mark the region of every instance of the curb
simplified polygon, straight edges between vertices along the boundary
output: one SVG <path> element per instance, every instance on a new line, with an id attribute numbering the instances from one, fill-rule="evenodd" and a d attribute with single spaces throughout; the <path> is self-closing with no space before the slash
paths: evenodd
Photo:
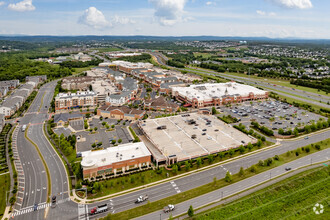
<path id="1" fill-rule="evenodd" d="M 208 170 L 213 168 L 227 163 L 233 161 L 252 155 L 253 155 L 259 152 L 280 146 L 280 144 L 275 144 L 270 146 L 247 153 L 243 155 L 237 156 L 238 157 L 228 159 L 202 168 L 187 172 L 188 173 L 181 174 L 177 176 L 172 177 L 152 183 L 134 188 L 124 191 L 112 194 L 113 195 L 105 196 L 100 198 L 90 199 L 83 201 L 86 203 L 91 203 L 103 201 L 112 198 L 124 195 L 133 192 L 149 187 L 153 186 L 157 186 L 157 185 L 172 181 L 173 180 L 182 178 L 191 174 L 197 173 L 199 172 Z M 77 199 L 81 200 L 78 196 Z"/>

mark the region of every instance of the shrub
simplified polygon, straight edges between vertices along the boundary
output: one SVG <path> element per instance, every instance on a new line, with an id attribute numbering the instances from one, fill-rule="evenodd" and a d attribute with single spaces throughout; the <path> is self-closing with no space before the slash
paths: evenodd
<path id="1" fill-rule="evenodd" d="M 252 165 L 250 169 L 251 172 L 256 173 L 257 171 L 257 167 L 254 165 Z"/>
<path id="2" fill-rule="evenodd" d="M 230 183 L 231 181 L 232 183 L 232 176 L 228 170 L 225 177 L 225 181 Z"/>

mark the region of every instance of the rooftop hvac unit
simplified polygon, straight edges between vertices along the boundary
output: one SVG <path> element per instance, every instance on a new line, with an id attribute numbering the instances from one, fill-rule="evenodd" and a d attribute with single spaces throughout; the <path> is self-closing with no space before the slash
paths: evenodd
<path id="1" fill-rule="evenodd" d="M 120 160 L 122 160 L 122 157 L 120 157 Z"/>
<path id="2" fill-rule="evenodd" d="M 106 160 L 106 158 L 102 158 L 102 162 L 105 162 Z"/>
<path id="3" fill-rule="evenodd" d="M 132 155 L 132 158 L 136 157 L 134 156 L 136 155 Z"/>
<path id="4" fill-rule="evenodd" d="M 136 147 L 136 150 L 140 149 L 138 148 L 140 147 Z"/>
<path id="5" fill-rule="evenodd" d="M 121 157 L 124 155 L 120 154 Z"/>

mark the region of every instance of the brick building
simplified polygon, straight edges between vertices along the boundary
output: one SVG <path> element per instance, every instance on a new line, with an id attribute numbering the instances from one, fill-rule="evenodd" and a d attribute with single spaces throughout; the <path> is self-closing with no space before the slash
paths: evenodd
<path id="1" fill-rule="evenodd" d="M 89 179 L 99 177 L 105 178 L 110 175 L 116 175 L 129 172 L 143 169 L 148 167 L 151 163 L 151 154 L 143 142 L 136 143 L 131 143 L 120 145 L 116 147 L 113 147 L 102 150 L 82 152 L 82 159 L 81 163 L 83 170 L 83 179 Z"/>
<path id="2" fill-rule="evenodd" d="M 98 102 L 96 93 L 92 91 L 79 91 L 76 93 L 59 93 L 55 98 L 55 111 L 57 111 L 63 109 L 70 109 L 80 107 L 92 107 L 96 106 Z"/>
<path id="3" fill-rule="evenodd" d="M 201 108 L 211 106 L 218 106 L 227 104 L 232 103 L 240 103 L 244 101 L 251 101 L 264 99 L 268 99 L 268 92 L 251 86 L 234 82 L 229 82 L 227 83 L 223 83 L 209 84 L 211 83 L 196 85 L 192 85 L 189 87 L 172 87 L 172 95 L 178 100 L 191 104 L 193 108 Z"/>
<path id="4" fill-rule="evenodd" d="M 116 106 L 105 105 L 101 107 L 100 107 L 97 112 L 97 115 L 114 119 L 133 120 L 142 119 L 145 113 L 145 111 L 143 110 L 132 109 L 126 106 L 120 106 L 116 107 Z"/>

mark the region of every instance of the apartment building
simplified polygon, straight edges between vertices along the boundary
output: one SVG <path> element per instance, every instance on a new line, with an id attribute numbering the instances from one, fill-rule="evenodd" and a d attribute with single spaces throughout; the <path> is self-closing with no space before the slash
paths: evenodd
<path id="1" fill-rule="evenodd" d="M 69 109 L 81 107 L 92 107 L 96 106 L 98 102 L 96 93 L 92 91 L 79 91 L 76 93 L 59 93 L 55 98 L 55 110 L 57 111 L 63 109 Z"/>

